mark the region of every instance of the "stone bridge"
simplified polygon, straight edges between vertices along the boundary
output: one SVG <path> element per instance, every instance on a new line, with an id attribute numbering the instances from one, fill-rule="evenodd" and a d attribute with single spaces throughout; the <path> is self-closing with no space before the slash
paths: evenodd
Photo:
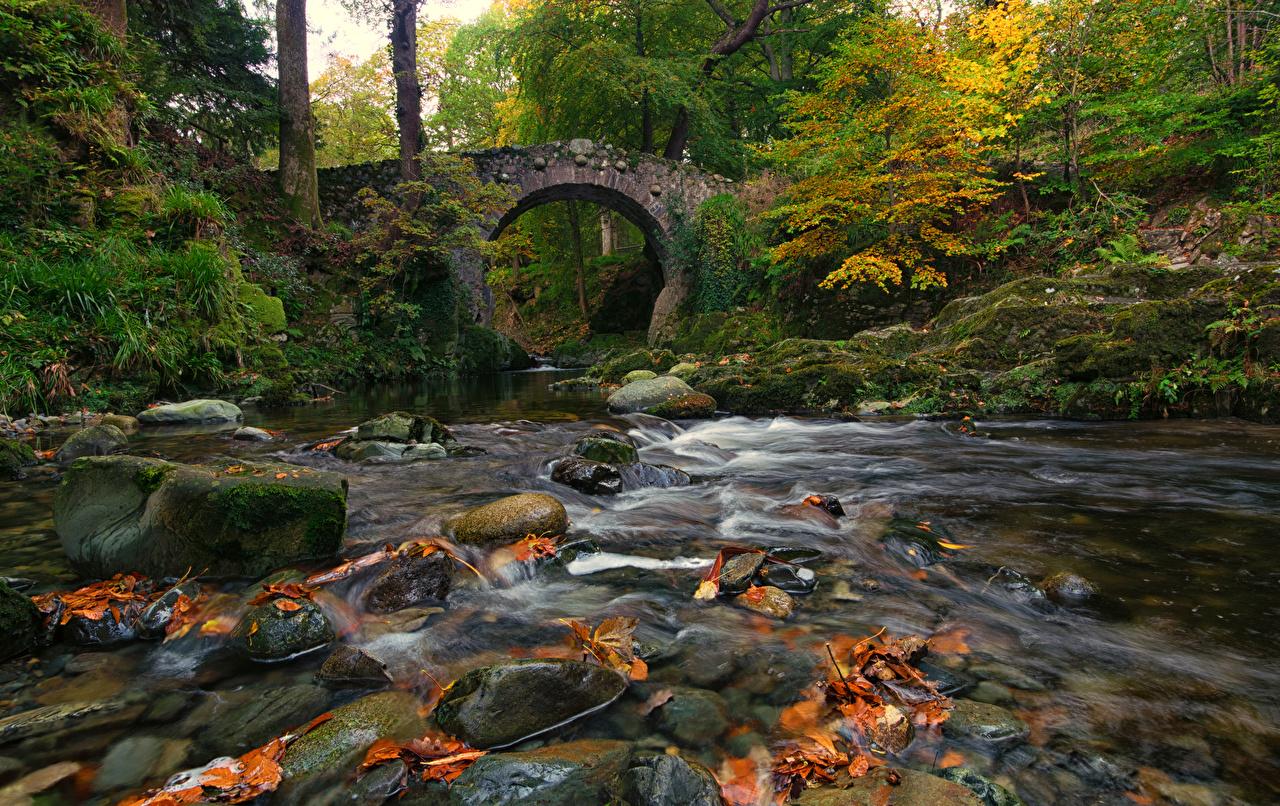
<path id="1" fill-rule="evenodd" d="M 646 153 L 629 151 L 584 139 L 530 146 L 512 146 L 462 154 L 473 161 L 477 174 L 483 179 L 512 187 L 512 202 L 509 208 L 481 224 L 487 238 L 494 239 L 524 212 L 550 202 L 576 200 L 593 202 L 624 216 L 644 233 L 648 246 L 663 268 L 664 287 L 655 304 L 649 331 L 650 340 L 673 324 L 672 318 L 692 289 L 692 279 L 668 257 L 667 248 L 677 218 L 690 219 L 700 204 L 714 195 L 733 191 L 735 185 L 724 177 L 710 175 L 690 165 L 666 160 Z M 328 218 L 358 227 L 361 212 L 355 202 L 355 190 L 368 185 L 384 193 L 398 181 L 397 164 L 393 161 L 320 170 L 321 200 Z M 459 276 L 472 290 L 474 319 L 487 324 L 493 312 L 492 294 L 483 281 L 486 267 L 478 254 L 455 254 Z"/>

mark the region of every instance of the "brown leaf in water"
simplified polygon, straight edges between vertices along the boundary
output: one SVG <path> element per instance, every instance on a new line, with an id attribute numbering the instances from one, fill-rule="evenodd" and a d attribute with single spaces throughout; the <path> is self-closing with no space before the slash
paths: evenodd
<path id="1" fill-rule="evenodd" d="M 32 601 L 47 621 L 57 616 L 59 625 L 65 625 L 74 617 L 78 616 L 99 622 L 109 611 L 117 621 L 123 620 L 120 605 L 125 605 L 125 609 L 135 613 L 158 596 L 154 591 L 150 580 L 140 575 L 132 574 L 116 574 L 112 579 L 90 584 L 70 592 L 51 592 L 32 597 Z"/>
<path id="2" fill-rule="evenodd" d="M 726 546 L 719 551 L 711 567 L 702 578 L 693 599 L 704 601 L 715 599 L 719 594 L 719 580 L 722 573 L 724 563 L 729 559 L 740 554 L 753 553 L 764 553 L 761 549 L 738 546 Z"/>
<path id="3" fill-rule="evenodd" d="M 557 546 L 556 538 L 530 534 L 512 546 L 516 561 L 523 562 L 554 557 Z"/>
<path id="4" fill-rule="evenodd" d="M 760 801 L 760 769 L 754 759 L 748 758 L 726 758 L 716 776 L 720 785 L 722 797 L 728 806 L 756 806 Z"/>
<path id="5" fill-rule="evenodd" d="M 301 609 L 302 606 L 296 600 L 282 598 L 274 601 L 274 606 L 279 610 L 283 612 L 295 612 Z"/>
<path id="6" fill-rule="evenodd" d="M 441 781 L 450 783 L 463 773 L 475 760 L 486 755 L 487 751 L 470 749 L 462 742 L 447 735 L 431 733 L 403 744 L 398 744 L 389 740 L 379 740 L 368 751 L 358 770 L 361 775 L 372 767 L 397 759 L 404 761 L 411 771 L 425 781 Z"/>
<path id="7" fill-rule="evenodd" d="M 966 765 L 966 759 L 964 755 L 954 750 L 946 750 L 937 761 L 937 767 L 943 769 Z"/>
<path id="8" fill-rule="evenodd" d="M 307 584 L 294 582 L 290 583 L 268 584 L 262 586 L 262 591 L 247 603 L 251 606 L 258 606 L 270 602 L 278 597 L 283 597 L 287 599 L 301 599 L 314 600 L 315 589 Z M 297 609 L 297 607 L 292 608 L 282 607 L 280 610 Z"/>
<path id="9" fill-rule="evenodd" d="M 967 654 L 971 651 L 966 641 L 971 631 L 965 627 L 956 627 L 949 630 L 933 634 L 929 639 L 930 650 L 945 654 Z"/>
<path id="10" fill-rule="evenodd" d="M 646 662 L 634 656 L 634 632 L 638 625 L 638 619 L 625 617 L 612 617 L 603 620 L 593 633 L 590 627 L 576 620 L 560 619 L 572 631 L 569 640 L 571 646 L 594 658 L 601 665 L 626 674 L 631 680 L 638 681 L 647 679 L 648 669 Z"/>
<path id="11" fill-rule="evenodd" d="M 673 698 L 673 690 L 669 688 L 663 688 L 651 695 L 642 705 L 640 709 L 640 715 L 646 716 L 667 703 Z"/>

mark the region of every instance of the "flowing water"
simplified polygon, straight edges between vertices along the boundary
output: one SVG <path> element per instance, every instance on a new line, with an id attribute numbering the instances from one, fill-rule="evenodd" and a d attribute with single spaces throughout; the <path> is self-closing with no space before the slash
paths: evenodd
<path id="1" fill-rule="evenodd" d="M 354 601 L 320 600 L 353 641 L 383 658 L 400 680 L 445 679 L 492 660 L 537 654 L 565 639 L 561 618 L 638 617 L 640 644 L 651 648 L 652 681 L 636 689 L 641 696 L 669 685 L 712 691 L 721 717 L 684 725 L 626 700 L 568 730 L 570 735 L 626 738 L 659 750 L 673 744 L 717 770 L 725 758 L 758 756 L 781 709 L 820 676 L 824 641 L 874 633 L 938 635 L 935 667 L 968 681 L 1031 725 L 1028 739 L 973 745 L 923 734 L 898 762 L 923 769 L 961 762 L 1010 787 L 1029 803 L 1132 803 L 1139 784 L 1156 782 L 1171 803 L 1280 802 L 1280 652 L 1276 647 L 1280 568 L 1274 544 L 1280 532 L 1280 429 L 1229 421 L 1092 424 L 1056 421 L 980 421 L 975 436 L 951 422 L 732 418 L 678 425 L 643 416 L 609 417 L 599 395 L 549 392 L 554 373 L 532 372 L 342 396 L 330 405 L 246 415 L 247 423 L 286 431 L 283 443 L 233 443 L 226 434 L 138 436 L 130 448 L 188 462 L 223 456 L 281 458 L 343 473 L 350 479 L 348 556 L 438 532 L 442 520 L 464 509 L 518 491 L 548 491 L 567 504 L 573 537 L 591 537 L 604 554 L 532 571 L 469 553 L 494 582 L 467 581 L 450 595 L 447 609 L 423 620 L 362 622 Z M 105 701 L 129 703 L 117 718 L 0 744 L 0 783 L 65 759 L 101 767 L 65 788 L 62 798 L 107 801 L 228 749 L 207 737 L 236 703 L 309 683 L 324 654 L 264 667 L 228 659 L 212 637 L 91 652 L 58 645 L 0 668 L 0 717 L 43 705 Z M 723 602 L 706 604 L 691 598 L 701 575 L 721 546 L 730 545 L 816 547 L 819 585 L 788 622 L 775 622 Z M 426 411 L 451 425 L 461 442 L 486 448 L 484 456 L 402 465 L 353 465 L 292 450 L 393 408 Z M 550 481 L 548 464 L 579 437 L 601 426 L 626 430 L 639 443 L 643 461 L 679 466 L 693 476 L 692 485 L 591 498 Z M 49 514 L 53 480 L 0 483 L 0 575 L 36 579 L 39 591 L 68 586 L 75 578 L 64 566 Z M 1064 608 L 1018 594 L 1001 584 L 1013 570 L 1035 581 L 1064 569 L 1096 582 L 1102 595 L 1088 607 Z M 879 539 L 894 517 L 928 524 L 964 547 L 925 570 Z M 848 514 L 837 522 L 795 505 L 811 492 L 838 496 Z M 352 696 L 308 689 L 313 712 Z"/>

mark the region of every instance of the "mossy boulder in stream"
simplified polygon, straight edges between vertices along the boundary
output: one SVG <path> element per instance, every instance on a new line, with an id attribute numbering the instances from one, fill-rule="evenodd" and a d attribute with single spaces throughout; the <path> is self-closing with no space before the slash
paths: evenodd
<path id="1" fill-rule="evenodd" d="M 416 443 L 433 442 L 441 444 L 448 444 L 456 441 L 449 429 L 432 417 L 400 411 L 396 411 L 378 416 L 362 423 L 357 428 L 356 440 L 363 440 L 405 443 Z"/>
<path id="2" fill-rule="evenodd" d="M 540 493 L 526 493 L 506 497 L 468 511 L 450 521 L 448 526 L 459 543 L 489 545 L 514 543 L 528 535 L 551 536 L 564 534 L 568 528 L 568 517 L 563 504 L 552 496 Z"/>
<path id="3" fill-rule="evenodd" d="M 657 373 L 650 370 L 634 370 L 628 373 L 623 377 L 622 382 L 624 385 L 643 380 L 651 380 L 657 377 Z"/>
<path id="4" fill-rule="evenodd" d="M 602 431 L 583 437 L 574 445 L 573 453 L 590 460 L 612 464 L 625 464 L 639 461 L 638 452 L 631 438 L 622 433 Z"/>
<path id="5" fill-rule="evenodd" d="M 627 413 L 642 412 L 670 418 L 686 418 L 709 417 L 715 412 L 716 401 L 708 395 L 696 391 L 679 378 L 672 376 L 663 376 L 651 379 L 636 381 L 628 384 L 612 394 L 608 399 L 609 410 L 614 413 Z"/>
<path id="6" fill-rule="evenodd" d="M 514 660 L 472 670 L 457 680 L 445 694 L 435 711 L 435 719 L 442 729 L 478 748 L 505 747 L 555 728 L 607 706 L 625 691 L 627 683 L 618 673 L 595 664 L 563 659 Z"/>
<path id="7" fill-rule="evenodd" d="M 232 423 L 241 421 L 244 415 L 237 406 L 228 402 L 214 399 L 197 399 L 178 403 L 161 405 L 146 409 L 138 414 L 136 418 L 141 425 L 178 425 Z"/>
<path id="8" fill-rule="evenodd" d="M 538 804 L 542 806 L 593 806 L 597 804 L 620 803 L 621 778 L 628 769 L 632 755 L 630 743 L 613 740 L 585 740 L 558 744 L 523 752 L 489 754 L 477 760 L 450 787 L 448 802 L 451 806 L 493 806 L 499 804 Z M 634 801 L 638 803 L 650 803 L 654 801 Z"/>
<path id="9" fill-rule="evenodd" d="M 28 654 L 35 648 L 38 637 L 39 613 L 30 599 L 21 593 L 12 589 L 4 580 L 0 579 L 0 634 L 6 636 L 0 646 L 0 660 Z"/>
<path id="10" fill-rule="evenodd" d="M 101 456 L 113 454 L 124 449 L 128 442 L 126 434 L 117 426 L 106 424 L 97 424 L 72 433 L 57 451 L 55 458 L 60 462 L 69 462 L 85 456 Z"/>
<path id="11" fill-rule="evenodd" d="M 260 576 L 289 563 L 334 557 L 341 546 L 346 524 L 347 480 L 336 474 L 274 463 L 241 463 L 237 465 L 187 465 L 128 455 L 80 458 L 68 469 L 54 497 L 54 525 L 73 567 L 86 576 L 109 577 L 118 572 L 138 572 L 153 577 L 180 576 L 194 570 L 211 577 Z"/>
<path id="12" fill-rule="evenodd" d="M 328 789 L 334 782 L 348 777 L 371 745 L 381 738 L 401 741 L 420 736 L 425 732 L 425 724 L 419 713 L 422 703 L 411 694 L 401 691 L 387 691 L 366 696 L 333 710 L 331 718 L 292 744 L 281 759 L 283 782 L 272 802 L 283 803 L 307 803 L 311 797 Z"/>
<path id="13" fill-rule="evenodd" d="M 28 444 L 12 440 L 0 438 L 0 480 L 16 480 L 22 478 L 24 467 L 34 464 L 36 459 L 34 449 Z"/>

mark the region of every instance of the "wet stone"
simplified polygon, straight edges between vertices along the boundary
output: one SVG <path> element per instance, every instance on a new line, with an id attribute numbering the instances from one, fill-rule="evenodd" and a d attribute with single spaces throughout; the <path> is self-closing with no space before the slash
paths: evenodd
<path id="1" fill-rule="evenodd" d="M 890 704 L 885 706 L 883 713 L 875 719 L 869 732 L 869 738 L 884 752 L 895 755 L 904 751 L 910 744 L 914 736 L 914 729 L 908 716 L 895 705 Z"/>
<path id="2" fill-rule="evenodd" d="M 594 664 L 558 659 L 512 661 L 472 670 L 457 680 L 442 699 L 435 711 L 435 719 L 445 731 L 478 748 L 501 748 L 539 734 L 603 708 L 618 698 L 626 690 L 626 682 L 619 674 Z"/>
<path id="3" fill-rule="evenodd" d="M 664 754 L 639 758 L 633 761 L 631 766 L 621 777 L 621 793 L 626 802 L 640 806 L 721 806 L 722 802 L 720 786 L 712 773 L 700 764 L 688 761 L 676 755 Z"/>
<path id="4" fill-rule="evenodd" d="M 254 661 L 273 662 L 287 660 L 327 645 L 336 638 L 332 626 L 317 605 L 307 600 L 277 600 L 249 609 L 231 633 L 231 640 Z M 279 601 L 295 602 L 300 608 L 291 611 L 279 609 L 275 603 Z"/>
<path id="5" fill-rule="evenodd" d="M 385 665 L 364 650 L 344 644 L 339 644 L 321 666 L 316 675 L 317 681 L 332 687 L 358 687 L 373 688 L 387 686 L 393 681 Z"/>
<path id="6" fill-rule="evenodd" d="M 99 619 L 93 619 L 80 615 L 74 615 L 64 624 L 58 628 L 58 635 L 63 640 L 79 646 L 112 646 L 136 640 L 139 636 L 139 628 L 144 608 L 140 602 L 117 602 L 115 611 L 107 609 Z"/>
<path id="7" fill-rule="evenodd" d="M 734 602 L 740 606 L 764 615 L 783 620 L 789 618 L 794 610 L 795 602 L 791 595 L 778 588 L 770 586 L 764 586 L 735 597 Z"/>
<path id="8" fill-rule="evenodd" d="M 513 543 L 530 534 L 551 536 L 564 534 L 568 527 L 568 517 L 563 505 L 552 496 L 539 493 L 525 493 L 506 497 L 485 505 L 469 510 L 451 521 L 449 526 L 460 543 L 482 545 L 505 544 Z"/>
<path id="9" fill-rule="evenodd" d="M 744 592 L 752 583 L 757 573 L 765 561 L 765 554 L 757 552 L 750 552 L 733 556 L 723 563 L 719 580 L 719 591 L 725 595 L 735 595 Z"/>
<path id="10" fill-rule="evenodd" d="M 773 563 L 766 562 L 757 573 L 757 584 L 772 586 L 790 594 L 808 594 L 813 592 L 817 586 L 816 574 L 810 569 L 791 564 Z"/>
<path id="11" fill-rule="evenodd" d="M 664 465 L 657 465 L 639 462 L 627 465 L 623 465 L 618 468 L 622 478 L 624 489 L 629 490 L 652 488 L 663 489 L 690 485 L 691 481 L 689 474 L 680 469 Z"/>
<path id="12" fill-rule="evenodd" d="M 241 441 L 249 441 L 268 442 L 273 440 L 271 433 L 263 429 L 249 426 L 242 426 L 233 433 L 232 438 Z"/>
<path id="13" fill-rule="evenodd" d="M 359 806 L 380 806 L 385 803 L 394 801 L 388 801 L 405 787 L 409 767 L 399 759 L 382 763 L 369 770 L 347 786 L 337 797 L 337 801 L 345 804 Z"/>
<path id="14" fill-rule="evenodd" d="M 97 424 L 72 433 L 54 455 L 58 462 L 69 462 L 80 457 L 108 455 L 122 450 L 127 447 L 128 441 L 126 434 L 115 425 Z"/>
<path id="15" fill-rule="evenodd" d="M 1096 586 L 1084 577 L 1068 572 L 1059 572 L 1048 577 L 1041 583 L 1041 587 L 1049 598 L 1059 604 L 1070 605 L 1083 603 L 1095 597 L 1098 592 Z"/>
<path id="16" fill-rule="evenodd" d="M 980 678 L 998 681 L 1011 687 L 1029 691 L 1047 691 L 1046 685 L 1018 668 L 1005 664 L 993 662 L 971 663 L 967 671 Z"/>
<path id="17" fill-rule="evenodd" d="M 632 752 L 627 742 L 603 740 L 584 740 L 555 745 L 524 752 L 490 754 L 479 759 L 451 785 L 448 802 L 453 806 L 491 806 L 495 804 L 538 804 L 542 806 L 589 806 L 617 802 L 618 779 L 628 768 Z"/>
<path id="18" fill-rule="evenodd" d="M 248 687 L 232 692 L 224 692 L 204 699 L 183 721 L 183 732 L 193 735 L 196 742 L 195 756 L 201 761 L 224 755 L 239 755 L 270 740 L 292 728 L 302 725 L 324 711 L 330 700 L 330 693 L 320 686 L 305 684 L 279 687 Z"/>
<path id="19" fill-rule="evenodd" d="M 684 687 L 671 688 L 672 697 L 656 711 L 658 727 L 683 745 L 698 748 L 712 742 L 729 727 L 726 708 L 723 698 L 715 692 L 703 689 Z"/>
<path id="20" fill-rule="evenodd" d="M 1014 697 L 1008 687 L 991 680 L 983 680 L 967 694 L 968 698 L 979 702 L 997 705 L 1005 706 L 1014 704 Z"/>
<path id="21" fill-rule="evenodd" d="M 639 461 L 638 453 L 632 440 L 623 433 L 602 431 L 582 438 L 574 446 L 573 453 L 586 459 L 609 464 L 627 464 Z"/>
<path id="22" fill-rule="evenodd" d="M 941 770 L 937 773 L 940 777 L 965 787 L 975 794 L 985 806 L 1023 806 L 1022 800 L 1005 788 L 967 767 L 954 767 Z"/>
<path id="23" fill-rule="evenodd" d="M 955 700 L 955 706 L 949 717 L 943 724 L 944 735 L 955 738 L 973 739 L 990 742 L 1004 741 L 1011 739 L 1025 738 L 1029 732 L 1028 726 L 1011 712 L 999 706 L 965 699 Z"/>
<path id="24" fill-rule="evenodd" d="M 40 633 L 39 626 L 39 613 L 28 597 L 12 589 L 7 582 L 0 581 L 0 630 L 5 638 L 0 644 L 0 660 L 27 654 L 35 647 Z"/>
<path id="25" fill-rule="evenodd" d="M 182 585 L 171 588 L 143 610 L 137 628 L 139 637 L 147 639 L 159 639 L 164 637 L 168 626 L 173 617 L 177 604 L 183 595 L 192 600 L 199 594 L 199 584 L 190 580 Z"/>
<path id="26" fill-rule="evenodd" d="M 198 399 L 179 403 L 161 405 L 149 408 L 139 413 L 135 419 L 143 425 L 167 425 L 239 422 L 242 418 L 242 412 L 238 407 L 225 401 L 210 399 Z"/>
<path id="27" fill-rule="evenodd" d="M 789 801 L 790 806 L 879 806 L 886 803 L 896 806 L 982 806 L 982 802 L 968 789 L 960 785 L 931 774 L 904 768 L 893 769 L 899 780 L 897 784 L 890 784 L 887 777 L 890 768 L 877 768 L 865 776 L 854 779 L 840 778 L 833 784 L 806 790 L 796 799 Z"/>
<path id="28" fill-rule="evenodd" d="M 101 766 L 93 781 L 93 791 L 100 793 L 106 793 L 135 788 L 149 780 L 166 777 L 182 768 L 191 745 L 190 740 L 177 740 L 151 736 L 128 736 L 113 745 L 101 762 Z"/>
<path id="29" fill-rule="evenodd" d="M 422 555 L 411 552 L 400 553 L 371 583 L 365 593 L 365 602 L 368 609 L 375 613 L 386 613 L 420 605 L 441 603 L 445 600 L 451 588 L 454 571 L 453 560 L 442 550 Z"/>
<path id="30" fill-rule="evenodd" d="M 551 475 L 553 481 L 570 487 L 588 495 L 613 495 L 622 491 L 622 478 L 618 469 L 612 465 L 575 456 L 560 460 L 556 465 Z"/>

